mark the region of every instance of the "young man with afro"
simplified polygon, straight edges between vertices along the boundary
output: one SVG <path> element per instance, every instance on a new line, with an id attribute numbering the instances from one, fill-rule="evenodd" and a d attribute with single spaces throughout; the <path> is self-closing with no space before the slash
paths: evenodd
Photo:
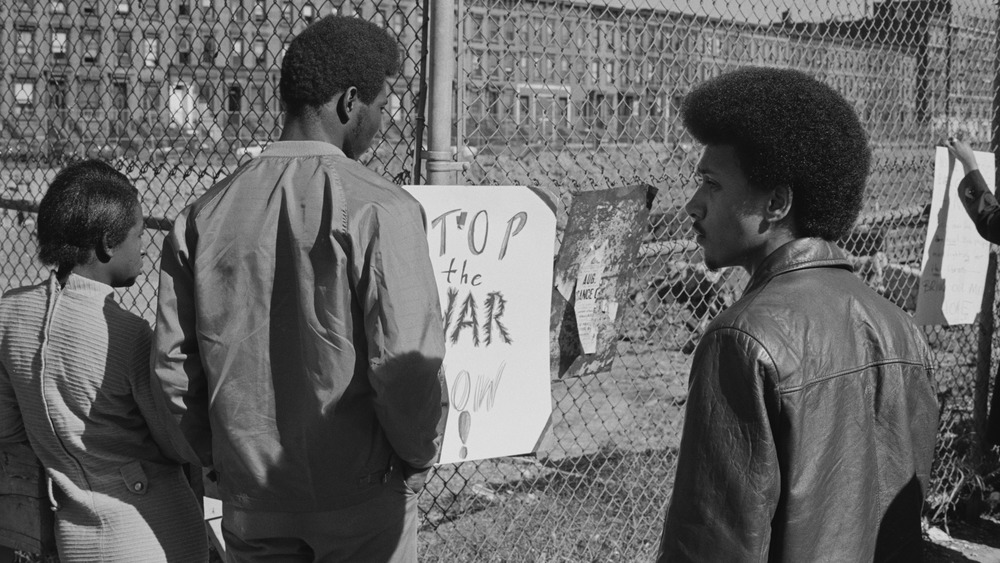
<path id="1" fill-rule="evenodd" d="M 871 158 L 866 134 L 850 104 L 834 90 L 801 72 L 779 69 L 745 68 L 714 78 L 696 87 L 681 104 L 684 125 L 705 148 L 697 169 L 701 181 L 686 207 L 709 268 L 744 267 L 750 278 L 742 297 L 712 321 L 694 353 L 673 495 L 666 513 L 659 562 L 705 561 L 917 561 L 922 550 L 920 513 L 934 451 L 938 412 L 932 385 L 928 344 L 907 314 L 863 284 L 835 241 L 849 234 L 860 211 Z"/>
<path id="2" fill-rule="evenodd" d="M 216 185 L 179 215 L 163 247 L 153 368 L 171 410 L 202 465 L 214 468 L 223 504 L 222 528 L 229 561 L 416 561 L 416 495 L 438 454 L 442 416 L 441 389 L 437 375 L 444 353 L 442 322 L 420 206 L 409 194 L 356 161 L 369 148 L 382 123 L 390 79 L 399 68 L 399 45 L 385 30 L 360 18 L 329 16 L 309 26 L 291 42 L 283 62 L 279 84 L 286 117 L 281 138 Z"/>

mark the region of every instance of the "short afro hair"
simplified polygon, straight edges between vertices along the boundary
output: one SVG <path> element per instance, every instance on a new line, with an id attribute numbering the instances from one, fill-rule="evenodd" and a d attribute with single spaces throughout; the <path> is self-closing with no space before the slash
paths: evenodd
<path id="1" fill-rule="evenodd" d="M 699 142 L 709 145 L 729 145 L 734 147 L 742 170 L 751 185 L 758 189 L 787 184 L 792 192 L 793 214 L 798 235 L 834 241 L 848 235 L 861 210 L 871 158 L 867 135 L 851 105 L 844 97 L 830 87 L 799 71 L 770 68 L 746 67 L 713 78 L 695 87 L 684 99 L 681 109 L 683 124 Z"/>
<path id="2" fill-rule="evenodd" d="M 139 208 L 138 191 L 125 176 L 106 163 L 98 160 L 85 160 L 68 165 L 57 174 L 40 203 L 37 224 L 37 235 L 39 242 L 39 258 L 44 265 L 56 266 L 61 272 L 86 263 L 95 249 L 105 240 L 112 247 L 122 243 L 135 224 L 136 212 Z"/>
<path id="3" fill-rule="evenodd" d="M 366 104 L 372 103 L 382 90 L 386 78 L 398 73 L 400 65 L 399 44 L 386 30 L 370 22 L 357 17 L 327 16 L 308 27 L 292 40 L 283 59 L 280 80 L 280 91 L 287 113 L 300 114 L 305 107 L 317 107 L 327 103 L 337 94 L 353 86 L 357 88 L 360 101 Z"/>

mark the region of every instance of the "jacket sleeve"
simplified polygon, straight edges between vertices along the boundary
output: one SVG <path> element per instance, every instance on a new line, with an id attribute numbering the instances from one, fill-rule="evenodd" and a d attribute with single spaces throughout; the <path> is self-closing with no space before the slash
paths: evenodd
<path id="1" fill-rule="evenodd" d="M 173 228 L 164 239 L 161 259 L 157 317 L 151 356 L 152 390 L 160 395 L 157 399 L 174 418 L 187 442 L 200 460 L 202 466 L 212 467 L 211 432 L 209 421 L 209 399 L 206 376 L 201 361 L 196 334 L 196 321 L 192 251 L 196 243 L 195 233 L 188 226 L 189 207 L 177 217 Z"/>
<path id="2" fill-rule="evenodd" d="M 6 367 L 0 361 L 0 444 L 12 444 L 26 442 L 27 438 L 21 413 Z"/>
<path id="3" fill-rule="evenodd" d="M 995 197 L 989 190 L 984 178 L 979 170 L 973 170 L 960 182 L 958 190 L 962 202 L 969 216 L 974 223 L 979 234 L 985 239 L 994 244 L 1000 244 L 1000 206 Z"/>
<path id="4" fill-rule="evenodd" d="M 414 468 L 429 467 L 437 459 L 443 428 L 441 385 L 437 376 L 444 356 L 444 336 L 438 294 L 418 204 L 407 198 L 373 205 L 359 216 L 360 247 L 356 250 L 358 293 L 363 311 L 368 348 L 369 378 L 373 389 L 376 414 L 390 444 L 402 461 Z"/>
<path id="5" fill-rule="evenodd" d="M 779 406 L 773 362 L 760 343 L 744 332 L 729 327 L 708 332 L 697 349 L 692 368 L 676 476 L 662 536 L 658 562 L 742 561 L 747 562 L 767 561 L 772 529 L 771 524 L 780 495 L 780 473 L 773 431 Z"/>
<path id="6" fill-rule="evenodd" d="M 151 385 L 150 370 L 151 331 L 144 321 L 138 319 L 136 333 L 132 348 L 133 354 L 129 375 L 129 380 L 133 398 L 149 429 L 151 437 L 165 457 L 174 462 L 199 464 L 200 462 L 190 449 L 162 401 L 158 399 L 163 395 L 159 394 L 154 395 Z"/>

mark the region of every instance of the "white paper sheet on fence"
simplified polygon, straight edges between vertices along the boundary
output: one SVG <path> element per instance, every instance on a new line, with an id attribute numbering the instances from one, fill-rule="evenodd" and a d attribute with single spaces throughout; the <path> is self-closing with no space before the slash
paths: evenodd
<path id="1" fill-rule="evenodd" d="M 549 361 L 549 318 L 553 280 L 553 249 L 556 225 L 555 212 L 531 189 L 519 186 L 404 186 L 424 207 L 428 222 L 428 240 L 444 316 L 447 347 L 444 370 L 450 405 L 440 464 L 521 454 L 532 452 L 547 425 L 552 411 Z"/>
<path id="2" fill-rule="evenodd" d="M 980 309 L 988 263 L 989 243 L 979 235 L 958 196 L 958 186 L 965 174 L 961 163 L 951 159 L 946 148 L 937 146 L 931 208 L 921 264 L 922 268 L 915 319 L 919 325 L 952 325 L 973 323 Z M 992 153 L 976 151 L 975 155 L 981 172 L 992 191 L 995 167 Z"/>

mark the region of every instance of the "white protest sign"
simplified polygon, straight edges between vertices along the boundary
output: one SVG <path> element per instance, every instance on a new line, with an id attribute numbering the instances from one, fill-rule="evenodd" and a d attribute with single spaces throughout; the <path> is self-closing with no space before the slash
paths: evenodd
<path id="1" fill-rule="evenodd" d="M 442 307 L 447 348 L 443 367 L 450 404 L 440 464 L 521 454 L 533 451 L 548 423 L 551 412 L 549 333 L 556 219 L 554 211 L 536 192 L 522 186 L 403 186 L 423 205 L 428 223 L 428 243 Z"/>
<path id="2" fill-rule="evenodd" d="M 989 243 L 978 234 L 959 197 L 958 186 L 965 175 L 962 165 L 950 158 L 946 147 L 937 147 L 935 158 L 935 171 L 929 222 L 923 253 L 921 278 L 914 319 L 916 323 L 926 325 L 951 325 L 973 323 L 980 309 L 988 263 Z M 981 172 L 991 190 L 995 171 L 993 154 L 976 151 L 975 155 Z"/>

